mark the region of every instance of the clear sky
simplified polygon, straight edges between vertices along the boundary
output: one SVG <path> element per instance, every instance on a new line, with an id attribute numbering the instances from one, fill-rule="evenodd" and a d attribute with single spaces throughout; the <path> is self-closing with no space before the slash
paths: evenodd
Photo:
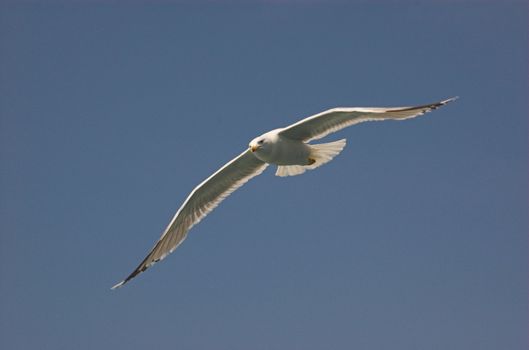
<path id="1" fill-rule="evenodd" d="M 196 5 L 166 1 L 3 1 L 0 7 L 0 348 L 5 349 L 268 349 L 448 349 L 452 350 L 527 349 L 528 303 L 528 6 L 526 1 L 449 1 L 269 2 L 211 1 Z M 245 148 L 254 136 L 334 106 L 402 106 L 427 103 L 457 95 L 460 100 L 418 119 L 399 122 L 367 123 L 343 130 L 324 140 L 348 139 L 348 146 L 332 163 L 298 177 L 278 179 L 271 168 L 236 192 L 193 230 L 181 247 L 165 260 L 117 291 L 109 290 L 141 261 L 193 187 Z"/>

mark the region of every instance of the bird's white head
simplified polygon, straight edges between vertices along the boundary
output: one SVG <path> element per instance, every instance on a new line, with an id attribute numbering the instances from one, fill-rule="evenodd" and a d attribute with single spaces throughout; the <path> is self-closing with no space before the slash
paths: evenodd
<path id="1" fill-rule="evenodd" d="M 266 147 L 267 141 L 266 137 L 262 136 L 261 136 L 254 139 L 249 143 L 249 147 L 252 152 L 256 152 L 260 150 L 265 147 Z"/>
<path id="2" fill-rule="evenodd" d="M 278 140 L 278 134 L 281 129 L 275 129 L 255 138 L 249 143 L 249 147 L 252 152 L 256 152 L 262 154 L 268 153 L 272 152 L 274 145 Z"/>

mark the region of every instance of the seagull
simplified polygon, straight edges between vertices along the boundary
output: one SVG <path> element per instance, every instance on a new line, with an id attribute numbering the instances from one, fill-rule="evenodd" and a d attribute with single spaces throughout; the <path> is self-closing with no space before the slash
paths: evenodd
<path id="1" fill-rule="evenodd" d="M 438 102 L 419 106 L 386 108 L 342 107 L 330 109 L 306 118 L 286 127 L 273 130 L 253 139 L 245 150 L 193 189 L 176 213 L 157 242 L 148 254 L 130 275 L 111 288 L 114 289 L 120 287 L 174 251 L 185 239 L 189 230 L 198 223 L 228 196 L 252 178 L 260 174 L 270 165 L 277 165 L 276 176 L 282 177 L 299 175 L 308 170 L 313 170 L 330 161 L 342 151 L 346 144 L 345 139 L 328 143 L 310 144 L 310 141 L 316 140 L 347 127 L 367 121 L 402 120 L 417 117 L 454 101 L 457 97 Z"/>

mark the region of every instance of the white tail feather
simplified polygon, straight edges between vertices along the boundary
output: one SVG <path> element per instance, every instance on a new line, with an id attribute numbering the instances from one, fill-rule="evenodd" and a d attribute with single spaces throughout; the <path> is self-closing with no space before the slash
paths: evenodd
<path id="1" fill-rule="evenodd" d="M 299 175 L 303 173 L 307 170 L 311 170 L 316 168 L 330 161 L 331 160 L 342 151 L 346 144 L 346 139 L 342 139 L 337 141 L 323 144 L 310 145 L 311 151 L 309 158 L 313 159 L 315 161 L 313 164 L 304 166 L 300 165 L 278 166 L 277 170 L 275 175 L 281 177 Z"/>
<path id="2" fill-rule="evenodd" d="M 310 158 L 315 160 L 314 164 L 306 166 L 306 168 L 311 170 L 316 168 L 330 161 L 337 155 L 341 152 L 346 145 L 346 139 L 341 139 L 333 142 L 321 144 L 311 145 L 311 151 Z"/>
<path id="3" fill-rule="evenodd" d="M 291 165 L 289 166 L 278 166 L 277 170 L 275 174 L 277 176 L 283 177 L 290 176 L 299 175 L 305 172 L 306 171 L 306 167 L 305 166 L 297 165 Z"/>

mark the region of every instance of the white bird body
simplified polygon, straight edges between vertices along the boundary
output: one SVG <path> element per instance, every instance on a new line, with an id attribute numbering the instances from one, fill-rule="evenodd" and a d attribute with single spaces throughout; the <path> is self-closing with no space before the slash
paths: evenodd
<path id="1" fill-rule="evenodd" d="M 298 175 L 327 163 L 342 151 L 346 144 L 345 139 L 323 144 L 309 144 L 310 141 L 324 137 L 329 134 L 355 124 L 367 121 L 388 120 L 402 120 L 416 117 L 446 104 L 457 98 L 453 98 L 426 105 L 411 107 L 383 108 L 334 108 L 304 119 L 284 128 L 272 130 L 252 140 L 247 149 L 197 186 L 186 199 L 147 256 L 127 278 L 115 285 L 112 289 L 119 287 L 147 269 L 155 263 L 163 259 L 183 242 L 187 236 L 188 231 L 216 207 L 219 203 L 249 180 L 263 172 L 269 164 L 278 165 L 276 176 L 289 176 Z"/>
<path id="2" fill-rule="evenodd" d="M 280 133 L 283 129 L 275 129 L 260 136 L 251 141 L 249 145 L 250 149 L 254 149 L 254 155 L 259 159 L 269 164 L 280 165 L 309 165 L 310 146 L 306 143 L 281 136 Z"/>

